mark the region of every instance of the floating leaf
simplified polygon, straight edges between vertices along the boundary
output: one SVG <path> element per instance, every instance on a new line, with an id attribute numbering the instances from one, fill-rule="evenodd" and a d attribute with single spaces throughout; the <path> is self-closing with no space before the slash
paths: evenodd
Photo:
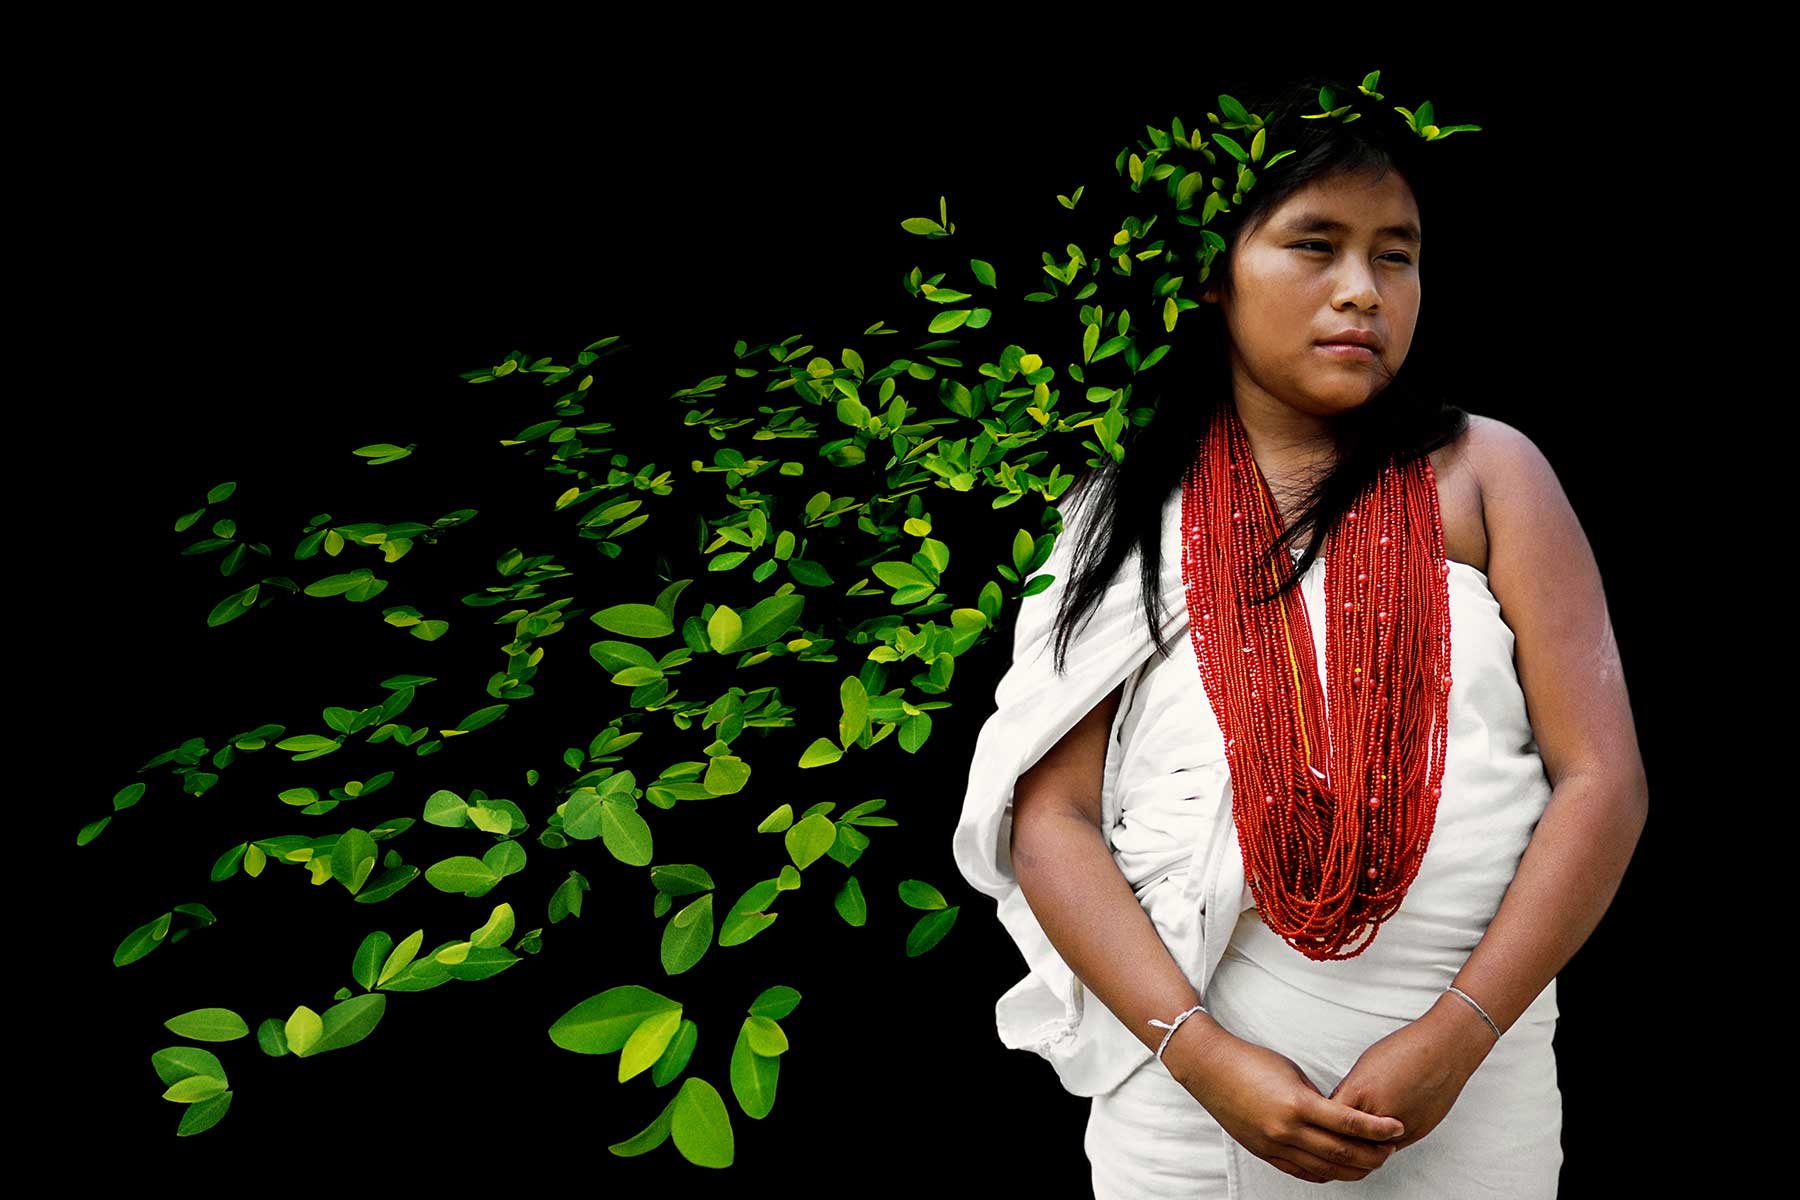
<path id="1" fill-rule="evenodd" d="M 751 1015 L 746 1020 L 744 1026 L 751 1049 L 760 1056 L 776 1056 L 786 1052 L 789 1046 L 785 1032 L 776 1021 L 767 1016 Z"/>
<path id="2" fill-rule="evenodd" d="M 307 1055 L 323 1033 L 323 1023 L 319 1015 L 305 1005 L 299 1005 L 287 1020 L 284 1030 L 286 1043 L 291 1053 L 301 1056 Z"/>
<path id="3" fill-rule="evenodd" d="M 203 1132 L 217 1124 L 230 1108 L 233 1093 L 227 1090 L 208 1099 L 191 1104 L 184 1113 L 177 1129 L 177 1136 L 189 1136 Z"/>
<path id="4" fill-rule="evenodd" d="M 759 1055 L 751 1048 L 747 1023 L 740 1030 L 730 1061 L 729 1076 L 733 1093 L 743 1111 L 755 1120 L 766 1117 L 774 1105 L 780 1071 L 780 1058 Z"/>
<path id="5" fill-rule="evenodd" d="M 617 1079 L 622 1083 L 651 1067 L 661 1056 L 680 1025 L 681 1010 L 676 1008 L 657 1011 L 646 1017 L 631 1033 L 622 1049 Z"/>
<path id="6" fill-rule="evenodd" d="M 684 1082 L 673 1103 L 671 1132 L 676 1145 L 685 1158 L 699 1166 L 722 1168 L 731 1165 L 734 1157 L 734 1140 L 728 1114 L 722 1098 L 716 1088 L 698 1077 L 690 1076 Z"/>
<path id="7" fill-rule="evenodd" d="M 683 973 L 698 963 L 712 943 L 714 931 L 713 894 L 708 892 L 680 909 L 665 925 L 661 943 L 661 960 L 666 973 L 672 975 Z"/>
<path id="8" fill-rule="evenodd" d="M 222 1082 L 226 1080 L 224 1068 L 217 1056 L 200 1047 L 174 1046 L 157 1051 L 152 1056 L 152 1065 L 160 1080 L 166 1085 L 171 1085 L 183 1079 L 198 1075 L 214 1078 Z"/>
<path id="9" fill-rule="evenodd" d="M 861 927 L 867 923 L 867 905 L 857 880 L 854 876 L 848 876 L 834 896 L 834 908 L 850 926 Z"/>
<path id="10" fill-rule="evenodd" d="M 115 966 L 122 966 L 139 959 L 153 950 L 167 937 L 172 921 L 172 913 L 166 912 L 128 934 L 114 951 L 113 962 Z"/>
<path id="11" fill-rule="evenodd" d="M 924 953 L 937 944 L 954 924 L 960 906 L 930 913 L 920 918 L 909 933 L 906 944 L 907 956 L 916 956 Z"/>
<path id="12" fill-rule="evenodd" d="M 377 1025 L 385 1011 L 387 996 L 379 992 L 371 992 L 336 1003 L 319 1018 L 320 1027 L 317 1036 L 305 1048 L 295 1049 L 295 1053 L 304 1057 L 350 1046 L 364 1039 Z M 293 1022 L 289 1020 L 289 1040 L 291 1049 Z"/>
<path id="13" fill-rule="evenodd" d="M 681 1009 L 679 1004 L 638 985 L 621 985 L 586 999 L 565 1012 L 550 1028 L 549 1035 L 554 1043 L 565 1050 L 587 1054 L 605 1054 L 622 1049 L 631 1034 L 646 1018 L 660 1012 Z"/>
<path id="14" fill-rule="evenodd" d="M 899 895 L 903 902 L 914 908 L 930 910 L 939 910 L 946 907 L 947 902 L 941 893 L 932 885 L 916 879 L 910 879 L 901 882 L 898 886 Z"/>
<path id="15" fill-rule="evenodd" d="M 669 615 L 653 605 L 637 603 L 626 603 L 612 606 L 594 613 L 591 619 L 602 628 L 631 637 L 648 638 L 666 636 L 674 632 L 674 625 Z"/>
<path id="16" fill-rule="evenodd" d="M 675 1099 L 671 1098 L 670 1102 L 646 1128 L 627 1140 L 609 1145 L 607 1149 L 616 1156 L 626 1157 L 641 1155 L 659 1146 L 670 1136 Z"/>
<path id="17" fill-rule="evenodd" d="M 177 1035 L 199 1041 L 219 1042 L 235 1040 L 247 1036 L 249 1032 L 248 1026 L 240 1016 L 231 1010 L 223 1008 L 202 1008 L 180 1014 L 165 1021 L 165 1026 Z"/>
<path id="18" fill-rule="evenodd" d="M 352 976 L 365 990 L 372 990 L 376 987 L 381 966 L 393 950 L 392 938 L 386 933 L 378 930 L 368 934 L 360 945 L 353 959 Z"/>

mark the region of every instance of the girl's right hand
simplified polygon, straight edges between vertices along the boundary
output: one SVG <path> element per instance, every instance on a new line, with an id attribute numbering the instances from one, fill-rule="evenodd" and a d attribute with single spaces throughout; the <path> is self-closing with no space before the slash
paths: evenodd
<path id="1" fill-rule="evenodd" d="M 1367 1113 L 1322 1095 L 1295 1062 L 1273 1050 L 1238 1038 L 1213 1022 L 1193 1031 L 1203 1036 L 1173 1037 L 1162 1055 L 1171 1073 L 1237 1143 L 1283 1172 L 1311 1182 L 1358 1181 L 1385 1163 L 1405 1131 L 1399 1119 Z"/>

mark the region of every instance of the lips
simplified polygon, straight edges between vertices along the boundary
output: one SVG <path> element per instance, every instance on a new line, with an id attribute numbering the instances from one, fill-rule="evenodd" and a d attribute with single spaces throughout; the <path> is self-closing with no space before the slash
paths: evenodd
<path id="1" fill-rule="evenodd" d="M 1371 331 L 1352 328 L 1341 330 L 1317 342 L 1321 345 L 1351 345 L 1364 347 L 1379 354 L 1382 345 L 1380 338 Z"/>

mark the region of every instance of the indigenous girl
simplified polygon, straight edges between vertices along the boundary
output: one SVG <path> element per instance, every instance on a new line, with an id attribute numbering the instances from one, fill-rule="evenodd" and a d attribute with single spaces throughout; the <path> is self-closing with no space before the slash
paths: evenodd
<path id="1" fill-rule="evenodd" d="M 1190 322 L 1195 385 L 1163 398 L 1118 465 L 1088 473 L 1070 494 L 1048 571 L 1056 581 L 1020 607 L 1012 662 L 979 738 L 954 851 L 965 878 L 992 896 L 1032 970 L 997 1006 L 1002 1041 L 1049 1058 L 1068 1091 L 1093 1098 L 1084 1144 L 1096 1197 L 1282 1197 L 1337 1180 L 1349 1195 L 1553 1197 L 1562 1158 L 1555 1058 L 1555 975 L 1592 932 L 1614 895 L 1647 817 L 1647 785 L 1595 558 L 1549 463 L 1517 429 L 1447 404 L 1424 369 L 1405 372 L 1422 308 L 1423 205 L 1433 150 L 1410 124 L 1366 98 L 1362 120 L 1300 119 L 1319 108 L 1315 83 L 1249 106 L 1290 153 L 1209 226 L 1225 238 Z M 1495 293 L 1495 326 L 1518 321 L 1517 296 Z M 1497 334 L 1496 356 L 1519 349 Z"/>

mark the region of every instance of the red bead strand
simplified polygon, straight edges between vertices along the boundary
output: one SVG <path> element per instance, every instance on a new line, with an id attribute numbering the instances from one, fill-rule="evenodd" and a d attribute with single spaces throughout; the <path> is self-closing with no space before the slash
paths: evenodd
<path id="1" fill-rule="evenodd" d="M 1247 593 L 1266 591 L 1292 574 L 1294 562 L 1279 554 L 1264 571 L 1261 559 L 1282 530 L 1278 507 L 1255 461 L 1234 405 L 1226 403 L 1215 416 L 1184 479 L 1182 569 L 1191 633 L 1206 693 L 1224 735 L 1245 874 L 1264 923 L 1303 955 L 1320 960 L 1353 958 L 1371 944 L 1380 925 L 1396 911 L 1417 873 L 1434 827 L 1447 750 L 1450 643 L 1448 578 L 1435 476 L 1427 458 L 1384 466 L 1328 538 L 1324 559 L 1325 683 L 1321 684 L 1306 604 L 1298 590 L 1270 603 L 1251 605 Z"/>

